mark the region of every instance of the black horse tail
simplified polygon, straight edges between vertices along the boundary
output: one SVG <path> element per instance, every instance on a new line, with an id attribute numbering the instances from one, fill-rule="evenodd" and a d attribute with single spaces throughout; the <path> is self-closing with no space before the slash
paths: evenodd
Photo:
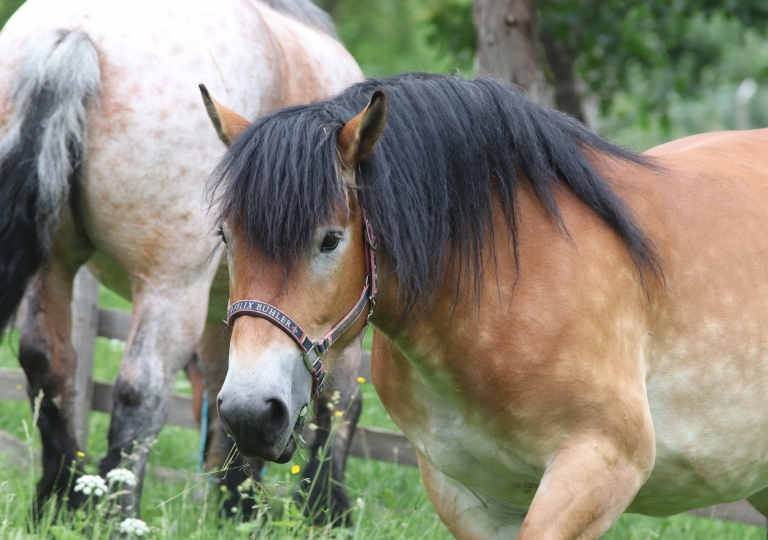
<path id="1" fill-rule="evenodd" d="M 84 32 L 57 30 L 32 45 L 14 74 L 9 93 L 12 113 L 9 120 L 0 133 L 0 331 L 7 326 L 23 297 L 28 280 L 48 260 L 61 208 L 77 193 L 79 172 L 84 159 L 87 145 L 87 106 L 90 101 L 98 99 L 101 83 L 98 55 L 94 44 Z"/>

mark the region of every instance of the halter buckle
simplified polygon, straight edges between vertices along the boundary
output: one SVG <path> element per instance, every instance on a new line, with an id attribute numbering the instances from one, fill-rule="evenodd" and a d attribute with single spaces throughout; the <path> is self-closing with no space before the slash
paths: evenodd
<path id="1" fill-rule="evenodd" d="M 324 388 L 324 380 L 326 373 L 323 367 L 321 358 L 328 346 L 323 347 L 325 340 L 316 340 L 312 342 L 312 347 L 306 352 L 302 353 L 303 360 L 307 369 L 313 377 L 313 399 L 317 399 L 322 395 Z"/>
<path id="2" fill-rule="evenodd" d="M 314 340 L 311 348 L 307 352 L 302 351 L 302 355 L 304 363 L 307 369 L 310 373 L 314 373 L 314 367 L 316 363 L 320 358 L 322 354 L 319 350 L 318 346 L 320 342 L 319 340 Z"/>

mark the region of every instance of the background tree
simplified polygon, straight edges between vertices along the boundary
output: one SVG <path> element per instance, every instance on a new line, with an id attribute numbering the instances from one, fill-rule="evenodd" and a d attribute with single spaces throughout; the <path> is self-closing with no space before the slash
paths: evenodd
<path id="1" fill-rule="evenodd" d="M 577 78 L 574 68 L 575 53 L 567 42 L 556 39 L 550 30 L 545 28 L 538 33 L 546 56 L 545 61 L 550 70 L 551 75 L 550 79 L 554 88 L 554 102 L 557 108 L 583 122 L 586 121 L 580 93 L 577 83 Z"/>
<path id="2" fill-rule="evenodd" d="M 433 26 L 430 21 L 432 17 L 440 17 L 442 0 L 378 0 L 374 2 L 367 0 L 314 0 L 317 4 L 331 14 L 337 26 L 338 33 L 345 45 L 352 53 L 368 77 L 381 77 L 405 71 L 423 71 L 450 72 L 456 67 L 463 73 L 471 74 L 475 45 L 468 49 L 449 47 L 431 41 L 429 37 Z M 466 33 L 474 39 L 470 0 L 466 2 L 470 8 L 467 17 L 462 22 L 454 21 L 452 28 Z"/>
<path id="3" fill-rule="evenodd" d="M 546 103 L 548 99 L 547 83 L 540 67 L 540 58 L 536 21 L 537 10 L 534 0 L 473 0 L 473 11 L 474 26 L 477 34 L 477 49 L 475 59 L 475 73 L 480 76 L 490 76 L 523 88 L 529 97 L 541 103 Z"/>
<path id="4" fill-rule="evenodd" d="M 539 0 L 542 32 L 568 51 L 574 52 L 574 67 L 592 95 L 598 98 L 602 115 L 607 115 L 618 93 L 634 92 L 641 122 L 647 124 L 651 115 L 657 115 L 664 129 L 670 129 L 669 107 L 672 96 L 691 98 L 700 96 L 709 83 L 707 71 L 720 64 L 727 52 L 719 27 L 728 26 L 732 36 L 745 45 L 749 31 L 764 32 L 768 18 L 768 3 L 762 0 L 719 1 L 711 0 L 646 0 L 639 2 L 626 2 L 622 0 Z M 731 73 L 730 81 L 740 80 L 749 75 L 760 77 L 768 76 L 768 64 L 761 66 L 746 66 L 741 74 Z M 638 76 L 641 72 L 646 83 L 641 91 L 637 91 Z M 726 82 L 721 76 L 719 83 Z"/>

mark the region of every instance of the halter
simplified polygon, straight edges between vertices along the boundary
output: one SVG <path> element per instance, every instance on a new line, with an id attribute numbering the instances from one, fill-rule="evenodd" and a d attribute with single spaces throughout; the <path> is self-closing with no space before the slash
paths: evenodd
<path id="1" fill-rule="evenodd" d="M 377 279 L 376 244 L 373 227 L 361 207 L 363 221 L 366 268 L 366 281 L 360 298 L 350 312 L 331 330 L 320 340 L 312 341 L 299 325 L 278 308 L 268 303 L 254 300 L 241 300 L 228 307 L 226 323 L 230 327 L 238 316 L 247 315 L 263 318 L 273 323 L 295 341 L 302 351 L 304 364 L 313 377 L 312 398 L 318 399 L 323 391 L 326 372 L 323 368 L 321 358 L 330 347 L 364 312 L 366 303 L 370 304 L 365 325 L 369 324 L 375 305 L 375 299 L 378 287 Z"/>

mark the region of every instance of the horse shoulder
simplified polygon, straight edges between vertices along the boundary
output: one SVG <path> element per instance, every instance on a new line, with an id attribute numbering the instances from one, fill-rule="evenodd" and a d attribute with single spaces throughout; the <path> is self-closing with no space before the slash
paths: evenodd
<path id="1" fill-rule="evenodd" d="M 557 194 L 569 235 L 559 229 L 530 192 L 521 189 L 520 222 L 520 266 L 518 274 L 506 237 L 497 234 L 496 273 L 488 271 L 481 295 L 479 312 L 473 300 L 458 304 L 452 317 L 447 314 L 452 300 L 450 286 L 429 310 L 437 315 L 410 330 L 419 347 L 395 338 L 408 358 L 383 355 L 372 364 L 374 381 L 385 405 L 415 445 L 441 473 L 472 488 L 481 497 L 502 501 L 509 507 L 529 505 L 548 463 L 573 441 L 596 434 L 608 438 L 619 453 L 650 470 L 654 455 L 653 432 L 644 384 L 644 349 L 648 338 L 645 301 L 635 267 L 621 240 L 566 189 Z"/>

